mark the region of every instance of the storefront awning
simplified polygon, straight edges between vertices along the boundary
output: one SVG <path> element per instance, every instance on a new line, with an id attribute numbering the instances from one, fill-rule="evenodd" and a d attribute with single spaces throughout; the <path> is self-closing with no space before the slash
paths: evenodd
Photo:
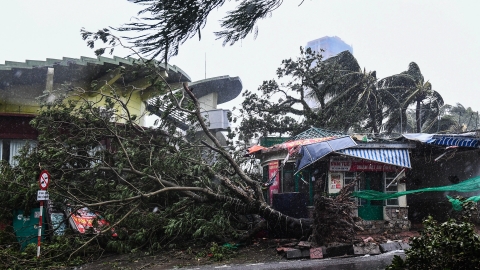
<path id="1" fill-rule="evenodd" d="M 427 143 L 436 145 L 447 146 L 469 147 L 473 147 L 475 148 L 479 146 L 479 140 L 476 138 L 467 138 L 458 137 L 440 136 L 433 136 L 433 139 Z"/>
<path id="2" fill-rule="evenodd" d="M 407 134 L 403 134 L 404 137 L 410 140 L 414 140 L 429 144 L 443 146 L 447 146 L 467 147 L 478 148 L 480 145 L 480 140 L 475 132 L 466 132 L 468 133 L 454 134 L 429 134 L 421 133 Z"/>
<path id="3" fill-rule="evenodd" d="M 411 164 L 408 149 L 371 149 L 373 148 L 368 149 L 348 148 L 349 149 L 344 149 L 336 151 L 337 153 L 345 155 L 359 158 L 393 165 L 407 168 L 411 168 Z"/>
<path id="4" fill-rule="evenodd" d="M 301 159 L 298 161 L 297 168 L 297 173 L 306 167 L 314 163 L 328 154 L 332 152 L 341 150 L 346 148 L 355 146 L 357 145 L 351 137 L 347 135 L 347 137 L 336 138 L 328 141 L 321 142 L 305 145 L 302 146 L 299 153 L 301 155 Z"/>

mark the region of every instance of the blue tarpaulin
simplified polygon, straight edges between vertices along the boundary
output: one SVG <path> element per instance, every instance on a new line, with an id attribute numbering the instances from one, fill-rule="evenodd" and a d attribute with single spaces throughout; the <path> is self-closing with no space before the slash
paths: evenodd
<path id="1" fill-rule="evenodd" d="M 328 154 L 332 152 L 355 146 L 357 145 L 351 137 L 349 136 L 345 137 L 338 138 L 331 140 L 307 145 L 303 145 L 299 153 L 301 157 L 297 164 L 297 173 L 306 167 L 314 163 Z"/>
<path id="2" fill-rule="evenodd" d="M 404 137 L 410 140 L 414 140 L 429 144 L 449 147 L 451 146 L 464 147 L 479 148 L 480 143 L 477 132 L 466 132 L 468 133 L 454 134 L 431 134 L 421 133 L 403 134 Z"/>

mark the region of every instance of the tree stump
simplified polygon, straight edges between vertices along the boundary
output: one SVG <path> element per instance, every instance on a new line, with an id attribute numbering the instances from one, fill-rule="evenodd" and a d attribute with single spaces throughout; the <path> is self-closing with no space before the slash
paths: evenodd
<path id="1" fill-rule="evenodd" d="M 316 194 L 314 200 L 315 209 L 314 214 L 314 225 L 313 238 L 318 245 L 324 245 L 328 243 L 340 242 L 341 243 L 352 243 L 356 233 L 356 226 L 352 215 L 352 211 L 354 204 L 350 197 L 351 192 L 350 190 L 354 183 L 347 184 L 337 195 L 329 196 L 323 192 L 323 188 L 326 182 L 320 180 L 315 183 Z"/>

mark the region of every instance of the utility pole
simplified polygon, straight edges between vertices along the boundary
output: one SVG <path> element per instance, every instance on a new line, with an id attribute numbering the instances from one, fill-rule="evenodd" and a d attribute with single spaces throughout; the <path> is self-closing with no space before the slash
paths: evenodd
<path id="1" fill-rule="evenodd" d="M 479 118 L 478 120 L 479 116 L 479 112 L 477 110 L 477 115 L 476 124 L 476 128 L 475 128 L 477 131 L 478 127 L 478 122 Z"/>

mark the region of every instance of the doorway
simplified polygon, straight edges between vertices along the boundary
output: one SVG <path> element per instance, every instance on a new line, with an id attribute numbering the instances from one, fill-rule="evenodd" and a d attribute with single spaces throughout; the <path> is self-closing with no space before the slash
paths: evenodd
<path id="1" fill-rule="evenodd" d="M 308 205 L 313 205 L 313 184 L 311 178 L 311 171 L 304 170 L 294 175 L 295 171 L 294 163 L 290 162 L 285 165 L 283 170 L 282 185 L 282 193 L 294 192 L 298 192 L 304 194 L 307 201 Z"/>
<path id="2" fill-rule="evenodd" d="M 365 220 L 383 220 L 383 200 L 365 200 L 363 199 L 359 201 L 358 213 L 359 217 Z M 383 172 L 366 172 L 364 178 L 360 180 L 359 185 L 359 190 L 372 190 L 382 192 L 384 192 Z"/>

